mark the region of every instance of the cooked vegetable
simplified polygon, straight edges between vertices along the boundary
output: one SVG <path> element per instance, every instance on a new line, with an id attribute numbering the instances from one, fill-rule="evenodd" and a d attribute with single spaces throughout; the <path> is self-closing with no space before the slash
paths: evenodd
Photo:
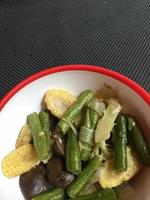
<path id="1" fill-rule="evenodd" d="M 55 188 L 51 190 L 51 191 L 40 194 L 37 196 L 32 198 L 32 200 L 63 200 L 64 198 L 64 190 L 61 188 Z"/>
<path id="2" fill-rule="evenodd" d="M 83 124 L 81 127 L 79 135 L 79 139 L 81 154 L 81 160 L 86 161 L 90 158 L 93 144 L 94 144 L 94 134 L 97 123 L 99 119 L 102 115 L 105 108 L 105 104 L 97 99 L 95 98 L 91 101 L 89 102 L 85 115 L 84 119 Z"/>
<path id="3" fill-rule="evenodd" d="M 52 157 L 49 161 L 47 165 L 46 166 L 47 177 L 49 182 L 51 185 L 60 187 L 65 188 L 73 181 L 74 177 L 74 175 L 66 171 L 65 168 L 63 160 L 58 157 Z"/>
<path id="4" fill-rule="evenodd" d="M 43 128 L 43 131 L 48 135 L 52 134 L 51 133 L 50 126 L 50 118 L 48 113 L 44 111 L 42 111 L 39 113 L 39 117 Z"/>
<path id="5" fill-rule="evenodd" d="M 95 116 L 93 117 L 98 119 L 94 121 L 97 122 L 99 118 L 99 114 L 91 109 L 90 108 L 86 108 L 88 109 L 86 110 L 84 119 L 83 124 L 81 127 L 79 134 L 79 141 L 81 153 L 81 160 L 85 161 L 89 159 L 90 157 L 91 152 L 93 144 L 94 134 L 94 129 L 92 129 L 92 121 L 90 117 L 90 114 L 92 114 Z"/>
<path id="6" fill-rule="evenodd" d="M 132 117 L 128 116 L 128 121 L 129 137 L 131 140 L 131 142 L 138 158 L 144 165 L 150 165 L 150 148 L 144 137 L 140 128 L 136 121 Z"/>
<path id="7" fill-rule="evenodd" d="M 83 120 L 83 113 L 79 113 L 79 114 L 73 121 L 73 125 L 74 123 L 75 127 L 80 128 L 82 124 Z"/>
<path id="8" fill-rule="evenodd" d="M 33 138 L 33 143 L 36 151 L 37 157 L 39 161 L 43 161 L 45 164 L 51 156 L 50 147 L 50 138 L 43 130 L 42 125 L 39 118 L 38 114 L 34 112 L 27 116 L 27 121 L 31 130 Z"/>
<path id="9" fill-rule="evenodd" d="M 108 189 L 101 190 L 98 192 L 88 195 L 80 197 L 77 197 L 72 200 L 117 200 L 116 194 L 115 193 L 113 189 L 106 188 Z"/>
<path id="10" fill-rule="evenodd" d="M 112 158 L 113 156 L 113 151 L 112 146 L 106 143 L 106 141 L 101 141 L 103 142 L 97 143 L 93 149 L 91 156 L 92 158 L 96 155 L 98 155 L 102 161 L 104 161 Z"/>
<path id="11" fill-rule="evenodd" d="M 113 150 L 111 145 L 107 144 L 106 141 L 103 141 L 99 143 L 100 150 L 101 152 L 101 156 L 102 160 L 107 160 L 112 158 L 113 157 L 112 153 L 113 155 Z"/>
<path id="12" fill-rule="evenodd" d="M 82 196 L 91 194 L 95 192 L 98 192 L 101 188 L 101 187 L 98 181 L 99 181 L 99 175 L 101 167 L 100 169 L 99 167 L 99 171 L 98 169 L 92 176 L 88 182 L 85 186 L 81 191 L 79 194 L 79 196 Z"/>
<path id="13" fill-rule="evenodd" d="M 32 144 L 27 144 L 23 146 L 15 150 L 14 150 L 4 157 L 3 161 L 2 162 L 2 170 L 5 176 L 9 178 L 13 177 L 18 176 L 28 171 L 37 164 L 37 159 L 36 155 L 35 150 Z"/>
<path id="14" fill-rule="evenodd" d="M 75 198 L 85 186 L 88 182 L 96 170 L 97 171 L 100 167 L 101 163 L 99 157 L 97 156 L 95 156 L 89 163 L 81 172 L 79 176 L 77 176 L 73 182 L 68 186 L 67 191 L 68 196 L 72 198 Z"/>
<path id="15" fill-rule="evenodd" d="M 79 145 L 81 153 L 81 160 L 84 161 L 88 161 L 91 157 L 91 155 L 92 147 L 91 147 L 87 144 L 79 142 Z"/>
<path id="16" fill-rule="evenodd" d="M 59 133 L 59 130 L 57 133 L 57 128 L 53 133 L 53 149 L 56 154 L 57 155 L 61 157 L 64 157 L 65 155 L 65 144 L 62 134 Z"/>
<path id="17" fill-rule="evenodd" d="M 120 171 L 126 171 L 127 169 L 127 134 L 126 123 L 126 119 L 124 115 L 118 115 L 117 120 L 116 118 L 115 133 L 115 168 Z"/>
<path id="18" fill-rule="evenodd" d="M 104 140 L 106 140 L 110 138 L 110 134 L 115 124 L 114 123 L 116 119 L 122 108 L 120 104 L 115 100 L 111 99 L 109 102 L 109 104 L 107 108 L 104 112 L 104 114 L 102 118 L 98 121 L 98 123 L 95 134 L 95 142 L 98 143 Z"/>
<path id="19" fill-rule="evenodd" d="M 48 114 L 49 118 L 49 128 L 52 134 L 53 130 L 54 131 L 57 124 L 59 120 L 59 119 L 52 114 L 47 108 L 44 112 L 46 112 Z"/>
<path id="20" fill-rule="evenodd" d="M 65 157 L 66 163 L 66 167 L 68 171 L 74 174 L 78 175 L 81 171 L 81 166 L 80 151 L 78 142 L 77 137 L 77 135 L 70 129 L 67 135 L 68 135 L 66 147 Z"/>
<path id="21" fill-rule="evenodd" d="M 89 108 L 91 108 L 93 111 L 95 111 L 100 117 L 103 115 L 104 111 L 106 109 L 106 106 L 105 103 L 103 102 L 103 99 L 98 99 L 98 98 L 92 98 L 90 102 L 89 101 L 87 105 Z M 95 120 L 96 120 L 96 122 L 97 122 L 97 116 L 94 121 L 94 117 L 92 123 L 93 123 L 93 127 L 95 130 L 97 123 L 95 123 Z"/>
<path id="22" fill-rule="evenodd" d="M 101 171 L 99 181 L 100 185 L 104 188 L 110 188 L 115 187 L 121 184 L 125 181 L 127 181 L 131 179 L 131 178 L 135 176 L 135 174 L 139 171 L 141 167 L 136 157 L 132 151 L 130 147 L 127 148 L 127 152 L 128 166 L 127 171 L 123 171 L 121 172 L 116 170 L 114 164 L 114 159 L 108 160 L 104 163 L 101 169 Z"/>
<path id="23" fill-rule="evenodd" d="M 21 129 L 17 139 L 16 142 L 16 143 L 15 147 L 18 148 L 24 145 L 29 144 L 32 140 L 32 134 L 30 129 L 28 125 L 26 123 Z"/>
<path id="24" fill-rule="evenodd" d="M 45 134 L 47 145 L 46 144 L 47 150 L 51 155 L 49 156 L 51 157 L 52 155 L 52 140 L 50 126 L 51 126 L 50 123 L 50 118 L 48 113 L 44 111 L 42 111 L 39 113 L 39 117 L 42 125 L 43 130 Z"/>
<path id="25" fill-rule="evenodd" d="M 65 90 L 61 89 L 51 89 L 46 92 L 44 100 L 46 104 L 48 109 L 50 110 L 53 115 L 59 118 L 61 118 L 71 105 L 76 101 L 76 97 L 72 95 L 72 94 Z"/>
<path id="26" fill-rule="evenodd" d="M 74 102 L 74 103 L 65 113 L 61 119 L 58 124 L 58 126 L 61 130 L 64 133 L 62 134 L 66 134 L 70 127 L 73 121 L 79 114 L 85 106 L 90 100 L 94 95 L 94 92 L 90 90 L 87 90 L 83 92 L 78 98 L 76 102 Z"/>
<path id="27" fill-rule="evenodd" d="M 45 169 L 43 165 L 41 164 L 33 168 L 29 171 L 21 175 L 19 181 L 20 188 L 25 199 L 28 200 L 32 200 L 30 199 L 36 195 L 40 194 L 40 193 L 45 191 L 50 188 L 46 181 L 45 176 Z"/>
<path id="28" fill-rule="evenodd" d="M 146 165 L 150 165 L 150 148 L 144 137 L 140 128 L 134 118 L 124 114 L 124 107 L 120 106 L 119 99 L 112 99 L 117 96 L 111 87 L 106 86 L 104 90 L 101 94 L 101 98 L 98 98 L 97 94 L 91 90 L 86 90 L 81 93 L 78 98 L 75 97 L 67 91 L 59 89 L 48 90 L 45 95 L 44 100 L 46 107 L 42 106 L 42 110 L 38 115 L 35 111 L 27 116 L 27 123 L 20 131 L 16 144 L 16 149 L 6 156 L 2 162 L 2 170 L 5 176 L 12 177 L 20 175 L 19 183 L 23 195 L 26 200 L 63 200 L 71 198 L 73 200 L 111 200 L 129 199 L 136 198 L 131 187 L 125 187 L 126 182 L 133 178 L 139 171 L 142 167 L 141 163 Z M 125 192 L 125 196 L 120 194 Z"/>
<path id="29" fill-rule="evenodd" d="M 84 188 L 79 194 L 79 196 L 83 196 L 91 194 L 93 194 L 93 193 L 98 191 L 98 190 L 95 184 L 87 184 Z"/>

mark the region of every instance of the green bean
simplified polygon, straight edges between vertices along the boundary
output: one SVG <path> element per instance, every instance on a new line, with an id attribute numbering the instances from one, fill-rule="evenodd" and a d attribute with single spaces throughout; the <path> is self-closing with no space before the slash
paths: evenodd
<path id="1" fill-rule="evenodd" d="M 98 192 L 88 195 L 79 197 L 72 199 L 73 200 L 117 200 L 116 194 L 115 193 L 113 189 L 107 188 L 102 190 L 101 190 Z"/>
<path id="2" fill-rule="evenodd" d="M 79 141 L 80 151 L 81 152 L 80 155 L 82 161 L 86 161 L 90 159 L 91 157 L 92 147 L 85 143 L 80 143 Z"/>
<path id="3" fill-rule="evenodd" d="M 98 119 L 99 119 L 99 115 L 94 111 L 90 108 L 87 107 L 87 108 L 84 119 L 83 124 L 81 127 L 79 134 L 80 147 L 81 153 L 81 160 L 86 161 L 90 158 L 90 155 L 92 150 L 94 135 L 94 130 L 92 128 L 93 123 L 92 119 L 90 119 L 94 116 L 93 113 L 94 114 L 98 115 Z M 89 115 L 92 114 L 92 116 L 92 117 Z"/>
<path id="4" fill-rule="evenodd" d="M 99 169 L 101 164 L 100 160 L 98 156 L 95 156 L 89 163 L 81 172 L 79 176 L 77 176 L 75 180 L 68 186 L 67 191 L 68 196 L 72 198 L 75 198 L 85 186 L 88 182 L 94 173 L 95 172 Z"/>
<path id="5" fill-rule="evenodd" d="M 99 119 L 100 117 L 101 116 L 97 113 L 99 112 L 96 112 L 94 109 L 93 111 L 90 107 L 90 115 L 91 125 L 91 129 L 95 130 Z"/>
<path id="6" fill-rule="evenodd" d="M 145 165 L 150 165 L 150 149 L 148 144 L 139 126 L 136 122 L 133 117 L 128 116 L 127 119 L 128 119 L 128 123 L 129 137 L 131 140 L 132 145 L 134 150 L 137 155 L 137 156 L 141 162 L 142 163 Z"/>
<path id="7" fill-rule="evenodd" d="M 64 190 L 60 188 L 55 188 L 51 190 L 52 191 L 42 193 L 32 198 L 32 200 L 63 200 L 64 198 Z"/>
<path id="8" fill-rule="evenodd" d="M 64 133 L 62 134 L 66 134 L 70 127 L 70 124 L 68 123 L 72 123 L 75 118 L 80 114 L 82 110 L 90 99 L 94 96 L 94 92 L 90 90 L 87 90 L 85 91 L 79 96 L 77 100 L 65 113 L 62 119 L 58 122 L 58 126 L 61 130 Z"/>
<path id="9" fill-rule="evenodd" d="M 125 116 L 120 114 L 120 116 L 119 114 L 116 120 L 115 131 L 115 168 L 120 171 L 126 171 L 127 169 L 127 135 L 126 120 Z"/>
<path id="10" fill-rule="evenodd" d="M 32 133 L 33 138 L 33 142 L 36 152 L 37 156 L 39 161 L 48 162 L 46 161 L 50 158 L 50 154 L 48 150 L 47 143 L 48 145 L 47 141 L 47 138 L 45 132 L 43 130 L 38 114 L 35 112 L 27 116 L 27 121 Z"/>
<path id="11" fill-rule="evenodd" d="M 87 109 L 85 115 L 84 121 L 83 124 L 85 127 L 90 128 L 91 126 L 90 114 L 90 110 L 87 106 Z"/>
<path id="12" fill-rule="evenodd" d="M 88 105 L 85 115 L 84 119 L 83 124 L 81 127 L 79 134 L 80 147 L 81 151 L 81 160 L 86 161 L 91 157 L 92 145 L 93 147 L 94 139 L 94 133 L 99 119 L 103 112 L 105 108 L 105 104 L 104 103 L 99 101 L 98 99 L 94 98 L 93 98 L 91 102 Z M 97 108 L 97 112 L 96 110 Z"/>
<path id="13" fill-rule="evenodd" d="M 47 151 L 50 152 L 51 152 L 52 146 L 51 129 L 50 131 L 50 118 L 48 113 L 44 111 L 42 111 L 39 113 L 39 117 L 43 128 L 43 130 L 45 133 L 46 140 L 47 144 L 47 149 L 48 147 Z"/>
<path id="14" fill-rule="evenodd" d="M 47 112 L 43 111 L 42 110 L 39 114 L 39 116 L 41 123 L 43 127 L 44 132 L 49 135 L 50 133 L 51 135 L 50 127 L 50 123 L 49 114 Z"/>
<path id="15" fill-rule="evenodd" d="M 66 166 L 68 171 L 74 174 L 78 174 L 77 175 L 81 172 L 81 168 L 80 151 L 79 146 L 77 138 L 77 135 L 70 129 L 68 133 L 68 135 L 66 147 L 66 152 L 65 156 L 66 162 Z"/>

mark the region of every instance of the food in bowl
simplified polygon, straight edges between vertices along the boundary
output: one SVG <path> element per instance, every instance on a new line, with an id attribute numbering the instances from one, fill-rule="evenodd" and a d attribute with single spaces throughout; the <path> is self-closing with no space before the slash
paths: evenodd
<path id="1" fill-rule="evenodd" d="M 120 200 L 118 188 L 131 181 L 134 176 L 139 172 L 143 165 L 150 165 L 150 151 L 147 143 L 137 122 L 134 117 L 124 113 L 123 108 L 118 98 L 113 95 L 99 95 L 91 90 L 85 90 L 77 97 L 73 96 L 69 91 L 57 89 L 51 89 L 46 92 L 40 113 L 33 112 L 27 116 L 27 122 L 23 127 L 20 132 L 16 142 L 16 149 L 6 155 L 2 162 L 2 167 L 4 175 L 10 178 L 16 176 L 20 176 L 19 182 L 21 190 L 26 200 L 40 200 L 51 199 L 60 200 L 67 199 L 88 200 L 95 199 Z"/>

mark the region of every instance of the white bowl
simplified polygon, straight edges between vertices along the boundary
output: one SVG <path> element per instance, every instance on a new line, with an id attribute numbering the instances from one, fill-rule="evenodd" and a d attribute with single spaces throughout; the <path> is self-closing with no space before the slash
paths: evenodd
<path id="1" fill-rule="evenodd" d="M 132 81 L 125 77 L 115 72 L 103 68 L 91 66 L 81 65 L 70 65 L 64 66 L 48 69 L 34 75 L 25 80 L 20 83 L 14 88 L 1 100 L 0 105 L 0 129 L 1 133 L 0 146 L 0 160 L 2 160 L 5 155 L 15 147 L 15 142 L 19 131 L 22 126 L 26 120 L 26 116 L 31 112 L 40 110 L 40 104 L 44 94 L 47 89 L 52 88 L 64 88 L 70 91 L 77 96 L 81 92 L 86 89 L 99 90 L 106 83 L 116 90 L 123 104 L 127 105 L 128 111 L 135 116 L 140 123 L 143 129 L 145 136 L 150 143 L 150 98 L 149 94 L 145 92 L 142 88 Z M 5 178 L 0 170 L 0 200 L 23 200 L 23 197 L 19 188 L 18 178 L 9 179 Z M 142 171 L 136 178 L 133 184 L 138 195 L 140 200 L 150 200 L 150 192 L 149 188 L 150 178 L 150 168 L 145 167 Z"/>

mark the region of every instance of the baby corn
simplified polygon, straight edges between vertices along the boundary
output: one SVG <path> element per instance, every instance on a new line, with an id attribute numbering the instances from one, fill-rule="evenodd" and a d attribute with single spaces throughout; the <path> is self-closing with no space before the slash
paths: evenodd
<path id="1" fill-rule="evenodd" d="M 4 157 L 4 158 L 2 162 L 2 170 L 5 176 L 9 178 L 13 177 L 18 176 L 28 171 L 37 164 L 37 159 L 36 155 L 35 150 L 32 144 L 27 144 L 23 146 L 14 150 Z"/>

